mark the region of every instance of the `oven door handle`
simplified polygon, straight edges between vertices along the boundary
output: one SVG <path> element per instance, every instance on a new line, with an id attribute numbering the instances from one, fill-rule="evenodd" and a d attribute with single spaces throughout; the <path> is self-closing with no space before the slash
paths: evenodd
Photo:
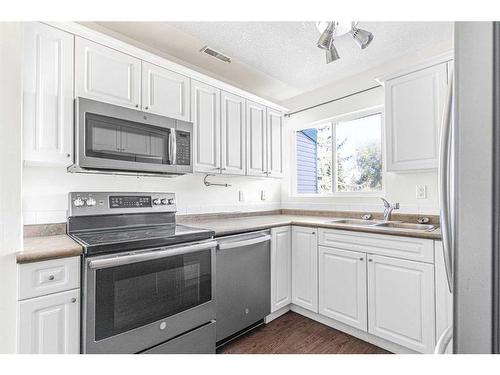
<path id="1" fill-rule="evenodd" d="M 188 254 L 194 252 L 211 249 L 217 247 L 217 241 L 210 241 L 186 246 L 162 250 L 158 250 L 135 254 L 121 256 L 117 256 L 109 258 L 92 260 L 88 261 L 88 267 L 91 269 L 100 269 L 113 267 L 147 261 L 163 258 L 179 255 Z"/>

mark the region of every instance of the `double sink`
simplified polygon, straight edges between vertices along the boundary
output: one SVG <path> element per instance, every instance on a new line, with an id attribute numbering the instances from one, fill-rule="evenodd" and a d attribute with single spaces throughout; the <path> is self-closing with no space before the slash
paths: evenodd
<path id="1" fill-rule="evenodd" d="M 415 231 L 424 231 L 429 232 L 435 230 L 437 226 L 430 224 L 422 224 L 406 223 L 394 221 L 381 221 L 375 220 L 353 219 L 336 219 L 327 222 L 327 223 L 348 225 L 350 226 L 375 227 L 378 229 L 396 230 Z"/>

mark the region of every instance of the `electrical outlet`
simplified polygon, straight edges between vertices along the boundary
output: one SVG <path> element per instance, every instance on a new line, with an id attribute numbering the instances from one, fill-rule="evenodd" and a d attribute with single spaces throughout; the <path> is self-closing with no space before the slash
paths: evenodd
<path id="1" fill-rule="evenodd" d="M 265 190 L 262 190 L 261 193 L 261 199 L 262 201 L 266 200 L 266 194 Z"/>
<path id="2" fill-rule="evenodd" d="M 426 199 L 427 197 L 427 189 L 426 185 L 416 185 L 416 198 L 419 199 Z"/>
<path id="3" fill-rule="evenodd" d="M 244 195 L 243 191 L 239 191 L 239 202 L 243 202 L 244 200 Z"/>

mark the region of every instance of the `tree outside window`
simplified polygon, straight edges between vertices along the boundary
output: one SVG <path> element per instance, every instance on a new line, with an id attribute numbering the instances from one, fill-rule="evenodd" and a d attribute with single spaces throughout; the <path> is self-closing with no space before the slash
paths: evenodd
<path id="1" fill-rule="evenodd" d="M 304 129 L 296 132 L 297 148 L 297 192 L 322 194 L 335 193 L 378 192 L 382 190 L 383 177 L 382 166 L 381 124 L 382 118 L 380 113 L 370 114 L 370 115 L 343 121 L 329 122 L 313 128 Z"/>

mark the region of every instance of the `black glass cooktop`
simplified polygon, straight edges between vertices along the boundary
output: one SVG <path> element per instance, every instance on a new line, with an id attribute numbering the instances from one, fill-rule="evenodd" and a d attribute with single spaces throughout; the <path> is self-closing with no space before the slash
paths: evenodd
<path id="1" fill-rule="evenodd" d="M 122 229 L 84 231 L 70 234 L 72 237 L 84 246 L 86 255 L 100 254 L 104 253 L 125 251 L 158 247 L 208 239 L 215 235 L 214 231 L 199 228 L 195 228 L 182 225 L 168 224 L 170 225 L 161 225 Z"/>

